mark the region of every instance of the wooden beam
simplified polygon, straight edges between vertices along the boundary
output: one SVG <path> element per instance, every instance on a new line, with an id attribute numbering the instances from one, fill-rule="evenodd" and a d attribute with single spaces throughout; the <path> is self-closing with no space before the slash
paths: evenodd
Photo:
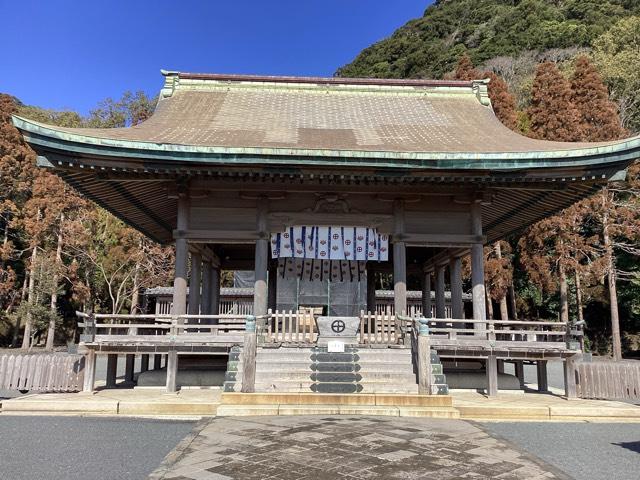
<path id="1" fill-rule="evenodd" d="M 486 237 L 479 235 L 449 234 L 420 234 L 407 232 L 401 236 L 401 240 L 412 246 L 433 246 L 437 247 L 448 246 L 454 247 L 458 246 L 470 246 L 476 243 L 486 243 Z"/>

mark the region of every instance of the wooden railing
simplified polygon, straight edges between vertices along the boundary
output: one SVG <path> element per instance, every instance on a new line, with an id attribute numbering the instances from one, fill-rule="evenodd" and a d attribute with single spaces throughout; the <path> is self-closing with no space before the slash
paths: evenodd
<path id="1" fill-rule="evenodd" d="M 402 343 L 406 332 L 399 324 L 395 315 L 388 313 L 374 313 L 361 311 L 360 317 L 359 340 L 360 344 L 381 344 L 392 345 Z"/>
<path id="2" fill-rule="evenodd" d="M 282 312 L 269 310 L 267 316 L 257 321 L 257 332 L 260 344 L 315 344 L 317 340 L 318 335 L 314 317 L 310 312 L 300 312 L 288 311 Z"/>
<path id="3" fill-rule="evenodd" d="M 583 334 L 581 327 L 563 322 L 515 320 L 485 320 L 463 319 L 440 319 L 432 318 L 428 319 L 429 333 L 433 345 L 458 343 L 462 345 L 481 344 L 499 344 L 504 346 L 529 344 L 540 347 L 547 346 L 555 348 L 562 347 L 566 349 L 580 350 L 580 340 Z"/>
<path id="4" fill-rule="evenodd" d="M 77 312 L 82 321 L 78 325 L 84 328 L 84 332 L 81 336 L 80 341 L 86 343 L 129 343 L 151 342 L 156 343 L 214 343 L 218 342 L 241 343 L 247 317 L 243 315 L 181 315 L 177 316 L 145 314 L 141 315 L 115 314 L 88 314 Z"/>

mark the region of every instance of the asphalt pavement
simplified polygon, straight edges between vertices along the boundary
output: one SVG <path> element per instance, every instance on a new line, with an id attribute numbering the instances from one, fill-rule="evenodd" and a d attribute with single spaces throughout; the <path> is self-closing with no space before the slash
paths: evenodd
<path id="1" fill-rule="evenodd" d="M 601 423 L 567 423 L 501 422 L 482 424 L 487 431 L 509 441 L 578 480 L 638 480 L 640 476 L 640 424 Z"/>
<path id="2" fill-rule="evenodd" d="M 12 416 L 0 415 L 0 479 L 5 480 L 144 480 L 161 463 L 164 458 L 193 428 L 194 422 L 136 419 L 68 417 Z"/>

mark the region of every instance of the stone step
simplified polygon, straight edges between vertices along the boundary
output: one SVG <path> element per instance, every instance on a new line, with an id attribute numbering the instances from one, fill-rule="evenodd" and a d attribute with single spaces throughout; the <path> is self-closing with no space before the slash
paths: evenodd
<path id="1" fill-rule="evenodd" d="M 217 416 L 240 416 L 279 415 L 361 415 L 414 417 L 433 418 L 456 419 L 461 418 L 458 410 L 452 407 L 415 407 L 393 406 L 349 405 L 283 405 L 273 404 L 271 405 L 220 405 L 217 409 Z"/>
<path id="2" fill-rule="evenodd" d="M 275 372 L 285 370 L 291 372 L 333 372 L 345 371 L 368 372 L 395 373 L 414 373 L 412 365 L 403 363 L 375 362 L 357 363 L 359 364 L 349 363 L 321 363 L 289 362 L 283 363 L 261 362 L 257 362 L 256 367 L 256 372 Z M 242 371 L 244 366 L 240 366 L 237 370 Z"/>
<path id="3" fill-rule="evenodd" d="M 301 392 L 330 393 L 339 393 L 343 394 L 360 393 L 391 393 L 418 394 L 418 385 L 409 387 L 400 385 L 396 386 L 392 385 L 369 383 L 365 384 L 324 384 L 324 388 L 318 388 L 321 384 L 315 384 L 305 385 L 284 383 L 270 384 L 260 384 L 256 383 L 255 390 L 259 392 L 286 392 L 297 393 Z M 233 391 L 240 391 L 240 387 L 236 387 Z"/>
<path id="4" fill-rule="evenodd" d="M 301 372 L 280 371 L 276 372 L 256 372 L 256 381 L 275 381 L 279 380 L 296 381 L 302 381 L 309 380 L 313 382 L 330 382 L 339 381 L 350 382 L 371 381 L 397 383 L 416 383 L 416 376 L 412 373 L 406 374 L 375 372 Z M 444 383 L 436 378 L 434 383 Z"/>
<path id="5" fill-rule="evenodd" d="M 410 386 L 378 384 L 373 383 L 359 384 L 311 384 L 289 383 L 256 383 L 255 388 L 255 392 L 270 393 L 278 392 L 281 393 L 313 393 L 315 388 L 316 393 L 362 394 L 372 393 L 385 394 L 407 394 L 414 395 L 418 393 L 418 389 L 417 385 Z M 223 392 L 241 392 L 241 383 L 232 383 L 225 383 L 223 387 Z M 333 385 L 320 392 L 318 388 L 319 385 Z"/>
<path id="6" fill-rule="evenodd" d="M 320 353 L 290 354 L 285 352 L 271 353 L 265 354 L 263 350 L 256 353 L 256 358 L 265 361 L 278 363 L 283 362 L 303 362 L 307 361 L 314 362 L 366 362 L 370 361 L 375 362 L 401 362 L 412 363 L 412 356 L 403 354 L 400 355 L 386 351 L 373 353 Z"/>
<path id="7" fill-rule="evenodd" d="M 364 348 L 348 350 L 344 352 L 329 352 L 325 349 L 307 348 L 303 349 L 289 348 L 258 348 L 257 353 L 259 355 L 272 356 L 285 355 L 290 357 L 299 356 L 320 355 L 318 354 L 331 355 L 358 355 L 361 357 L 391 355 L 397 357 L 412 357 L 411 349 L 384 349 Z"/>
<path id="8" fill-rule="evenodd" d="M 453 401 L 451 396 L 389 394 L 334 395 L 318 394 L 309 392 L 296 394 L 284 393 L 222 393 L 221 404 L 248 405 L 275 404 L 340 404 L 347 405 L 418 406 L 424 407 L 429 406 L 453 406 Z"/>

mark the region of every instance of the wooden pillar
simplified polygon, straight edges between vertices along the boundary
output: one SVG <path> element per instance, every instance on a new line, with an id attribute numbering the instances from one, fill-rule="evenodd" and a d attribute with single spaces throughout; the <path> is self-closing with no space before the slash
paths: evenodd
<path id="1" fill-rule="evenodd" d="M 452 319 L 464 319 L 463 302 L 462 275 L 462 259 L 459 257 L 450 260 L 451 303 Z"/>
<path id="2" fill-rule="evenodd" d="M 431 288 L 431 272 L 423 272 L 422 289 L 422 316 L 425 318 L 431 318 L 432 316 Z"/>
<path id="3" fill-rule="evenodd" d="M 182 237 L 188 228 L 189 204 L 189 200 L 187 194 L 183 192 L 178 196 L 177 215 L 177 237 L 175 241 L 176 250 L 175 255 L 175 271 L 172 315 L 177 317 L 185 314 L 187 309 L 187 287 L 188 253 L 188 243 L 186 239 Z M 176 380 L 178 363 L 176 350 L 170 350 L 168 354 L 167 361 L 166 391 L 171 393 L 176 391 Z M 183 320 L 178 320 L 178 323 L 184 323 Z"/>
<path id="4" fill-rule="evenodd" d="M 538 392 L 547 392 L 548 390 L 547 362 L 546 360 L 538 360 L 536 363 L 537 372 L 537 376 Z"/>
<path id="5" fill-rule="evenodd" d="M 375 270 L 372 266 L 368 266 L 367 271 L 367 311 L 371 313 L 376 313 L 376 274 Z"/>
<path id="6" fill-rule="evenodd" d="M 134 381 L 134 374 L 135 358 L 135 354 L 127 354 L 125 357 L 125 379 L 124 377 L 125 382 L 130 382 L 130 383 Z"/>
<path id="7" fill-rule="evenodd" d="M 107 354 L 106 381 L 106 388 L 113 388 L 116 386 L 117 368 L 118 354 Z"/>
<path id="8" fill-rule="evenodd" d="M 203 262 L 202 274 L 201 295 L 201 314 L 210 315 L 212 311 L 212 303 L 211 305 L 212 291 L 211 287 L 212 279 L 212 264 L 210 260 L 208 260 Z M 210 323 L 208 322 L 202 322 L 205 323 Z"/>
<path id="9" fill-rule="evenodd" d="M 515 374 L 519 381 L 521 389 L 525 387 L 524 370 L 524 362 L 521 360 L 516 360 L 515 363 Z"/>
<path id="10" fill-rule="evenodd" d="M 201 290 L 202 264 L 202 257 L 200 253 L 192 253 L 191 258 L 191 275 L 189 279 L 188 310 L 188 315 L 198 315 L 200 312 Z M 199 323 L 197 320 L 188 323 Z"/>
<path id="11" fill-rule="evenodd" d="M 84 380 L 83 387 L 83 392 L 93 392 L 95 385 L 96 361 L 96 351 L 91 348 L 85 356 Z"/>
<path id="12" fill-rule="evenodd" d="M 220 270 L 218 267 L 214 267 L 212 271 L 211 292 L 211 310 L 213 315 L 220 315 L 220 299 L 221 277 Z"/>
<path id="13" fill-rule="evenodd" d="M 160 354 L 155 354 L 154 357 L 154 370 L 158 370 L 162 368 L 161 364 L 162 360 L 162 355 Z"/>
<path id="14" fill-rule="evenodd" d="M 393 262 L 394 282 L 394 309 L 396 315 L 406 315 L 407 313 L 406 262 L 406 243 L 402 240 L 404 237 L 405 221 L 404 216 L 404 202 L 398 198 L 393 204 L 394 212 Z"/>
<path id="15" fill-rule="evenodd" d="M 445 288 L 445 265 L 441 265 L 436 267 L 436 285 L 435 292 L 436 314 L 436 318 L 443 319 L 441 318 L 446 318 Z"/>
<path id="16" fill-rule="evenodd" d="M 174 349 L 168 351 L 167 357 L 167 361 L 166 368 L 167 372 L 166 381 L 166 388 L 167 392 L 171 393 L 176 392 L 177 388 L 177 382 L 178 360 L 177 351 Z"/>
<path id="17" fill-rule="evenodd" d="M 570 356 L 572 357 L 567 357 L 564 361 L 564 374 L 565 392 L 565 396 L 569 399 L 577 398 L 577 392 L 575 374 L 575 356 Z"/>
<path id="18" fill-rule="evenodd" d="M 268 308 L 274 313 L 277 309 L 277 290 L 278 274 L 277 261 L 273 261 L 269 263 L 268 274 Z"/>
<path id="19" fill-rule="evenodd" d="M 141 365 L 140 372 L 145 372 L 149 370 L 149 356 L 148 354 L 145 354 L 141 355 Z"/>
<path id="20" fill-rule="evenodd" d="M 497 363 L 497 359 L 495 355 L 488 355 L 486 363 L 487 389 L 487 396 L 496 396 L 498 392 L 498 378 Z"/>
<path id="21" fill-rule="evenodd" d="M 183 194 L 178 197 L 177 223 L 178 237 L 175 241 L 176 252 L 175 253 L 175 270 L 172 314 L 177 316 L 186 314 L 187 282 L 188 258 L 188 245 L 186 239 L 179 236 L 188 229 L 189 199 Z"/>
<path id="22" fill-rule="evenodd" d="M 486 320 L 485 292 L 484 275 L 484 264 L 483 245 L 481 241 L 472 244 L 471 251 L 472 287 L 473 317 L 476 320 Z M 474 202 L 471 207 L 472 235 L 479 237 L 483 236 L 482 225 L 481 204 L 478 202 Z M 485 330 L 485 326 L 481 324 L 475 324 L 476 330 Z"/>
<path id="23" fill-rule="evenodd" d="M 267 275 L 269 252 L 269 241 L 267 227 L 267 213 L 268 209 L 267 200 L 263 198 L 258 200 L 257 209 L 257 228 L 258 236 L 255 247 L 255 272 L 254 295 L 254 315 L 259 316 L 266 315 L 268 308 Z"/>

